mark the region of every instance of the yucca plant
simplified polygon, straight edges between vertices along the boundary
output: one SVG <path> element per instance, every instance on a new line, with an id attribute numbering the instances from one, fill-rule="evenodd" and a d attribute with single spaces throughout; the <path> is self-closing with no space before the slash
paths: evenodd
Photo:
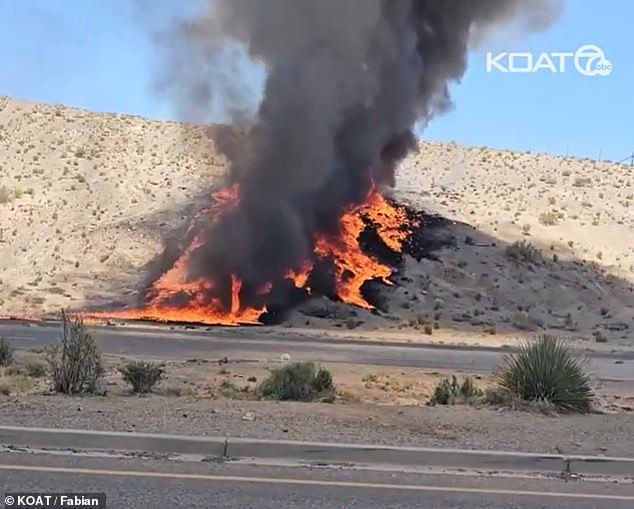
<path id="1" fill-rule="evenodd" d="M 540 334 L 533 341 L 522 344 L 518 352 L 508 357 L 498 375 L 498 384 L 520 400 L 531 402 L 551 404 L 561 412 L 577 412 L 584 413 L 590 411 L 593 396 L 590 381 L 583 368 L 584 359 L 572 349 L 566 339 L 547 334 Z"/>

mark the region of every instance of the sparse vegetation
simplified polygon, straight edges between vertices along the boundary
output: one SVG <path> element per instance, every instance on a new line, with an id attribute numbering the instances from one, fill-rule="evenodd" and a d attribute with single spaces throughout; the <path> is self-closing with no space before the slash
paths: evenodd
<path id="1" fill-rule="evenodd" d="M 326 369 L 311 362 L 295 362 L 279 368 L 273 369 L 270 374 L 261 384 L 258 389 L 259 394 L 266 399 L 301 401 L 310 401 L 333 398 L 335 390 L 331 373 Z"/>
<path id="2" fill-rule="evenodd" d="M 7 374 L 0 378 L 0 394 L 9 395 L 12 393 L 18 393 L 30 390 L 34 385 L 34 379 L 27 376 L 21 373 L 16 373 L 12 374 Z"/>
<path id="3" fill-rule="evenodd" d="M 447 378 L 442 379 L 435 387 L 431 399 L 427 402 L 430 406 L 440 405 L 468 404 L 477 402 L 483 395 L 482 391 L 476 387 L 471 377 L 467 377 L 460 383 L 455 375 L 450 380 Z"/>
<path id="4" fill-rule="evenodd" d="M 231 381 L 227 380 L 223 380 L 218 388 L 218 392 L 221 397 L 228 399 L 252 399 L 254 395 L 251 389 L 248 385 L 244 385 L 243 387 L 239 387 Z"/>
<path id="5" fill-rule="evenodd" d="M 543 255 L 541 251 L 526 240 L 521 240 L 507 246 L 505 253 L 508 258 L 517 262 L 524 263 L 540 264 L 543 263 Z"/>
<path id="6" fill-rule="evenodd" d="M 24 369 L 27 376 L 34 378 L 43 378 L 46 374 L 46 367 L 42 363 L 38 362 L 29 362 L 24 365 Z"/>
<path id="7" fill-rule="evenodd" d="M 510 391 L 504 388 L 500 387 L 489 387 L 484 392 L 484 402 L 490 405 L 497 406 L 507 406 L 511 405 L 513 400 L 513 396 Z"/>
<path id="8" fill-rule="evenodd" d="M 549 212 L 544 212 L 539 215 L 539 221 L 542 225 L 549 226 L 553 226 L 559 223 L 559 215 L 552 211 Z"/>
<path id="9" fill-rule="evenodd" d="M 1 186 L 0 189 L 0 204 L 6 204 L 12 202 L 15 197 L 14 193 L 10 189 L 5 186 Z"/>
<path id="10" fill-rule="evenodd" d="M 80 315 L 73 315 L 63 309 L 62 314 L 62 331 L 61 346 L 52 346 L 47 349 L 46 360 L 52 381 L 52 387 L 54 391 L 70 395 L 84 393 L 96 393 L 98 389 L 98 381 L 103 371 L 100 354 L 98 350 L 94 339 L 87 329 Z"/>
<path id="11" fill-rule="evenodd" d="M 32 378 L 43 378 L 46 374 L 46 369 L 44 365 L 38 362 L 28 362 L 24 364 L 15 364 L 11 366 L 6 370 L 5 374 L 13 376 L 22 376 Z"/>
<path id="12" fill-rule="evenodd" d="M 118 369 L 126 383 L 131 386 L 132 392 L 136 394 L 144 394 L 152 392 L 154 386 L 164 378 L 165 374 L 165 365 L 141 361 L 131 361 Z"/>
<path id="13" fill-rule="evenodd" d="M 571 349 L 565 339 L 547 334 L 540 334 L 534 341 L 523 344 L 518 352 L 508 357 L 498 376 L 498 385 L 520 400 L 528 402 L 549 404 L 562 412 L 586 412 L 590 410 L 593 397 L 589 379 L 583 368 L 583 359 Z"/>
<path id="14" fill-rule="evenodd" d="M 592 182 L 591 178 L 587 177 L 577 177 L 573 182 L 573 186 L 578 187 L 586 187 L 590 186 Z"/>
<path id="15" fill-rule="evenodd" d="M 4 338 L 0 338 L 0 367 L 6 367 L 12 364 L 14 359 L 13 352 L 14 354 L 14 350 L 7 340 Z"/>

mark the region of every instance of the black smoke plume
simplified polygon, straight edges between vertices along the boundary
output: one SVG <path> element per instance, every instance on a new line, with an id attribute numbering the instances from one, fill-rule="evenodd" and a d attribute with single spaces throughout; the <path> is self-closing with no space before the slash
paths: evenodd
<path id="1" fill-rule="evenodd" d="M 181 23 L 171 46 L 172 65 L 165 86 L 188 112 L 198 112 L 202 119 L 221 94 L 225 110 L 242 125 L 251 122 L 240 142 L 215 139 L 217 148 L 225 153 L 231 164 L 229 179 L 240 184 L 240 204 L 231 214 L 225 214 L 190 260 L 189 277 L 205 277 L 218 282 L 229 281 L 229 274 L 235 273 L 244 281 L 243 296 L 247 297 L 267 282 L 282 280 L 286 271 L 312 257 L 314 232 L 334 232 L 343 209 L 363 200 L 371 186 L 393 186 L 395 167 L 406 155 L 418 148 L 413 126 L 426 123 L 452 106 L 447 86 L 464 75 L 470 43 L 502 23 L 510 23 L 522 29 L 542 30 L 556 17 L 557 5 L 545 0 L 214 0 L 198 18 Z M 263 98 L 253 119 L 246 114 L 239 80 L 229 67 L 227 56 L 241 47 L 252 60 L 264 66 L 266 77 Z"/>

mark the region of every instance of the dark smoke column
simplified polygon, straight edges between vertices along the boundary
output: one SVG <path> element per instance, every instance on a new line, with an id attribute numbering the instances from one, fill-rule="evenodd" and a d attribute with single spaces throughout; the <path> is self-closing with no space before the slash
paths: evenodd
<path id="1" fill-rule="evenodd" d="M 239 146 L 221 147 L 231 162 L 231 179 L 240 183 L 241 202 L 235 213 L 226 215 L 210 235 L 207 243 L 195 252 L 190 269 L 191 277 L 205 276 L 215 281 L 226 281 L 229 273 L 239 274 L 247 294 L 264 283 L 281 279 L 286 271 L 312 256 L 315 231 L 334 231 L 343 208 L 363 200 L 373 180 L 378 185 L 392 185 L 396 164 L 418 146 L 412 130 L 417 122 L 425 123 L 451 106 L 447 85 L 460 79 L 465 73 L 469 42 L 487 32 L 498 23 L 512 22 L 522 29 L 544 29 L 557 10 L 545 0 L 214 0 L 206 14 L 180 28 L 181 46 L 190 55 L 179 54 L 180 64 L 192 66 L 187 73 L 177 73 L 177 78 L 187 77 L 186 83 L 179 82 L 180 100 L 191 101 L 187 109 L 205 108 L 219 83 L 210 78 L 216 75 L 206 60 L 229 40 L 240 42 L 250 57 L 265 64 L 267 75 L 263 99 L 253 126 Z"/>

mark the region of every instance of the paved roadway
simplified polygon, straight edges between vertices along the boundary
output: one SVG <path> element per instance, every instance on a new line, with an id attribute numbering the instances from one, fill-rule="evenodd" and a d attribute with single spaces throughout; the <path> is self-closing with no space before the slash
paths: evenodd
<path id="1" fill-rule="evenodd" d="M 379 344 L 370 342 L 326 339 L 322 340 L 308 339 L 304 336 L 293 337 L 286 331 L 278 336 L 274 333 L 263 334 L 250 328 L 232 329 L 219 329 L 215 331 L 195 331 L 121 327 L 95 327 L 94 334 L 103 353 L 136 356 L 146 359 L 166 360 L 171 359 L 203 359 L 214 360 L 226 357 L 231 361 L 253 361 L 271 359 L 279 359 L 282 354 L 289 354 L 292 360 L 311 360 L 315 361 L 418 368 L 488 373 L 502 362 L 505 352 L 493 349 L 443 347 L 406 344 Z M 0 325 L 0 337 L 5 337 L 18 347 L 29 348 L 47 345 L 59 341 L 59 326 L 28 325 L 3 321 Z M 634 353 L 618 354 L 608 354 L 588 359 L 588 370 L 592 375 L 605 380 L 634 381 Z"/>
<path id="2" fill-rule="evenodd" d="M 634 506 L 634 488 L 632 484 L 516 478 L 477 477 L 463 474 L 418 474 L 389 471 L 383 472 L 346 469 L 330 469 L 209 463 L 184 463 L 161 460 L 152 460 L 4 453 L 0 455 L 0 490 L 9 491 L 67 492 L 105 492 L 111 509 L 145 509 L 151 507 L 199 509 L 376 509 L 380 508 L 409 509 L 630 509 Z"/>

